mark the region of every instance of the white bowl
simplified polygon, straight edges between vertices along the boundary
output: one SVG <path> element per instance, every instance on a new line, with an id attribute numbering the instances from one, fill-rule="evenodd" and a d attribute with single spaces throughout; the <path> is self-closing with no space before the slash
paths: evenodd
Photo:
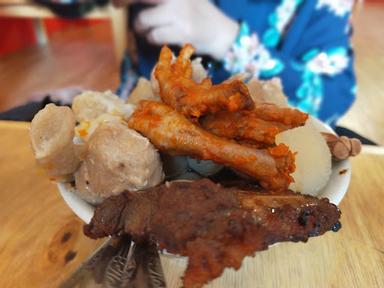
<path id="1" fill-rule="evenodd" d="M 327 198 L 333 203 L 337 205 L 339 204 L 347 191 L 350 182 L 351 174 L 351 165 L 349 160 L 345 160 L 338 162 L 333 162 L 332 167 L 332 172 L 329 180 L 327 184 L 317 195 L 318 197 Z M 79 197 L 69 183 L 58 183 L 58 188 L 63 198 L 67 204 L 76 215 L 86 223 L 89 223 L 94 213 L 94 207 Z M 325 132 L 334 133 L 334 131 L 327 125 L 318 120 L 313 118 L 315 126 L 321 131 Z"/>

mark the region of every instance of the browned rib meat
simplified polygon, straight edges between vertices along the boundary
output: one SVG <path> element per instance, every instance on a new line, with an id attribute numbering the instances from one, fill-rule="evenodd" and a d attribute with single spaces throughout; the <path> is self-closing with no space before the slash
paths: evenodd
<path id="1" fill-rule="evenodd" d="M 188 266 L 183 279 L 185 287 L 199 287 L 220 275 L 226 267 L 239 268 L 244 257 L 265 249 L 273 243 L 284 241 L 307 241 L 308 237 L 320 235 L 331 229 L 337 231 L 340 227 L 339 219 L 340 215 L 338 208 L 326 199 L 318 199 L 314 197 L 286 192 L 282 195 L 270 195 L 263 193 L 244 191 L 234 188 L 224 188 L 206 179 L 193 182 L 176 182 L 166 184 L 140 192 L 126 193 L 107 199 L 97 208 L 90 224 L 84 227 L 85 234 L 93 239 L 109 235 L 128 234 L 136 241 L 149 237 L 156 240 L 160 248 L 173 253 L 189 257 Z"/>

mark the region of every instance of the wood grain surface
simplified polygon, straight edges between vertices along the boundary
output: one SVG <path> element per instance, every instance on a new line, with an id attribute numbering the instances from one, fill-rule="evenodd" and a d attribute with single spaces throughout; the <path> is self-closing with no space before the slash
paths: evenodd
<path id="1" fill-rule="evenodd" d="M 28 137 L 28 123 L 0 122 L 0 228 L 0 287 L 56 287 L 74 271 L 100 243 L 86 238 L 82 233 L 82 223 L 72 213 L 61 198 L 54 184 L 49 182 L 43 171 L 36 166 L 30 149 Z M 352 160 L 353 174 L 350 189 L 341 204 L 343 228 L 337 233 L 329 232 L 324 236 L 311 239 L 306 243 L 287 243 L 279 244 L 244 261 L 240 271 L 227 270 L 222 277 L 212 282 L 208 287 L 280 287 L 384 287 L 384 233 L 382 227 L 384 216 L 383 202 L 384 194 L 384 156 L 373 154 L 364 154 Z M 186 263 L 184 259 L 161 256 L 168 287 L 182 287 L 180 278 Z"/>
<path id="2" fill-rule="evenodd" d="M 66 205 L 62 199 L 54 183 L 50 182 L 42 170 L 37 167 L 29 144 L 28 127 L 27 123 L 0 122 L 0 252 L 0 287 L 57 287 L 70 273 L 74 272 L 80 264 L 100 243 L 87 238 L 82 233 L 82 221 L 77 218 Z"/>

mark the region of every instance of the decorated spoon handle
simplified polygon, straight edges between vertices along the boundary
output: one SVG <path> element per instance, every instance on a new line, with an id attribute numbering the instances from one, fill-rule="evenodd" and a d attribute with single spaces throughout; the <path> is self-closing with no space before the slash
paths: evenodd
<path id="1" fill-rule="evenodd" d="M 134 244 L 128 237 L 121 237 L 117 238 L 113 238 L 105 242 L 85 263 L 60 286 L 62 288 L 86 288 L 90 287 L 121 288 L 125 287 L 134 288 L 165 288 L 166 286 L 159 255 L 157 249 L 156 244 L 149 242 L 145 242 Z"/>

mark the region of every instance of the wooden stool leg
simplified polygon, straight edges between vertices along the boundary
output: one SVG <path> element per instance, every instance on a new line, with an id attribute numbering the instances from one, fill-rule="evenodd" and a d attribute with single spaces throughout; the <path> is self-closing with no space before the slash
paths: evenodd
<path id="1" fill-rule="evenodd" d="M 114 43 L 115 55 L 118 64 L 120 64 L 123 58 L 126 47 L 127 31 L 127 13 L 125 8 L 116 9 L 110 5 L 110 17 L 112 29 L 113 39 Z"/>
<path id="2" fill-rule="evenodd" d="M 45 28 L 44 24 L 43 19 L 39 18 L 35 18 L 33 21 L 34 25 L 34 29 L 37 42 L 40 45 L 44 45 L 48 43 L 48 39 Z"/>

